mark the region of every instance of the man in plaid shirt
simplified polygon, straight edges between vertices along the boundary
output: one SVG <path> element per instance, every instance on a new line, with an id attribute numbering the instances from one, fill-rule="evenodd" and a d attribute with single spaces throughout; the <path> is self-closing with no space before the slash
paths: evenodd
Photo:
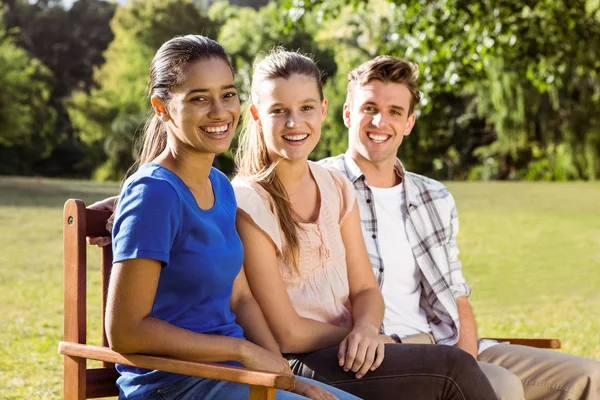
<path id="1" fill-rule="evenodd" d="M 419 71 L 416 67 L 400 59 L 388 56 L 381 56 L 363 64 L 349 74 L 347 100 L 344 106 L 344 121 L 349 130 L 349 149 L 345 154 L 321 161 L 326 167 L 340 171 L 353 183 L 357 196 L 363 231 L 372 267 L 384 296 L 386 307 L 382 330 L 392 341 L 412 343 L 435 343 L 457 346 L 475 357 L 501 399 L 600 399 L 600 362 L 558 352 L 486 341 L 478 341 L 475 319 L 469 302 L 470 288 L 463 277 L 457 244 L 458 218 L 454 199 L 443 184 L 405 170 L 396 155 L 403 138 L 409 135 L 416 119 L 414 108 L 421 98 L 415 82 Z"/>

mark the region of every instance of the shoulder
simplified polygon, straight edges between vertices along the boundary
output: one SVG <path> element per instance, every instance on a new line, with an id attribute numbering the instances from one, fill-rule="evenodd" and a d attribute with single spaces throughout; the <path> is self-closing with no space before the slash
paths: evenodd
<path id="1" fill-rule="evenodd" d="M 138 202 L 157 207 L 178 202 L 180 197 L 177 186 L 176 176 L 171 172 L 156 165 L 151 165 L 143 165 L 131 176 L 126 181 L 123 187 L 119 203 L 126 201 Z"/>
<path id="2" fill-rule="evenodd" d="M 269 193 L 258 183 L 239 177 L 235 177 L 232 182 L 239 210 L 243 211 L 258 227 L 268 235 L 280 252 L 282 251 L 282 239 L 279 226 L 279 222 L 274 203 Z"/>
<path id="3" fill-rule="evenodd" d="M 334 157 L 329 157 L 321 160 L 316 163 L 329 170 L 337 171 L 345 175 L 346 174 L 345 157 L 344 153 Z"/>
<path id="4" fill-rule="evenodd" d="M 417 202 L 422 204 L 433 201 L 437 203 L 442 202 L 446 203 L 451 206 L 454 206 L 454 198 L 444 184 L 436 180 L 411 172 L 404 170 L 404 178 L 407 184 L 407 190 L 410 191 L 409 196 L 414 199 L 418 199 Z"/>
<path id="5" fill-rule="evenodd" d="M 243 208 L 247 205 L 259 201 L 265 204 L 271 204 L 271 197 L 269 194 L 259 183 L 236 176 L 231 182 L 237 203 L 239 208 Z"/>

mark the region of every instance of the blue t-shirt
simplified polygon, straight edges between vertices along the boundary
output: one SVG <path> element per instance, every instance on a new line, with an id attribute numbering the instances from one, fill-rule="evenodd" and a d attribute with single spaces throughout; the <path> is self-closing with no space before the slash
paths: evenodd
<path id="1" fill-rule="evenodd" d="M 150 316 L 194 332 L 243 338 L 243 332 L 230 308 L 230 300 L 234 280 L 241 268 L 243 261 L 243 246 L 235 228 L 236 204 L 234 192 L 227 177 L 212 167 L 209 176 L 213 190 L 215 201 L 212 209 L 204 210 L 200 208 L 190 190 L 178 176 L 166 168 L 154 163 L 143 164 L 125 183 L 118 203 L 113 230 L 113 262 L 139 258 L 159 260 L 163 266 Z M 182 379 L 183 375 L 118 365 L 117 368 L 121 375 L 117 382 L 121 391 L 121 397 L 131 397 L 150 392 Z"/>

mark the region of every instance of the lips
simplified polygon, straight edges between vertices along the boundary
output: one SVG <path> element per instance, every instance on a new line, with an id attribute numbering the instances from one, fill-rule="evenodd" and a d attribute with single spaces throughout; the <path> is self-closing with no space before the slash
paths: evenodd
<path id="1" fill-rule="evenodd" d="M 309 135 L 307 134 L 290 134 L 282 136 L 284 140 L 291 142 L 300 142 L 308 138 Z"/>
<path id="2" fill-rule="evenodd" d="M 229 129 L 230 123 L 222 123 L 222 124 L 206 126 L 202 126 L 201 125 L 200 130 L 209 135 L 214 136 L 222 136 L 228 133 Z"/>
<path id="3" fill-rule="evenodd" d="M 367 137 L 372 141 L 376 143 L 382 143 L 388 140 L 391 136 L 392 135 L 387 134 L 371 132 L 367 132 Z"/>

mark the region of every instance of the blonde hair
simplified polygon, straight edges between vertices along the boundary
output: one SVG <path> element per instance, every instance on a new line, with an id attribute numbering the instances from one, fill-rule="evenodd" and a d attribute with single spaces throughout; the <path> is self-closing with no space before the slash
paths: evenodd
<path id="1" fill-rule="evenodd" d="M 321 101 L 324 97 L 322 86 L 321 74 L 313 60 L 307 56 L 278 47 L 272 50 L 261 60 L 256 60 L 253 67 L 254 72 L 251 88 L 251 96 L 245 107 L 243 121 L 238 144 L 238 148 L 235 154 L 235 160 L 237 168 L 237 176 L 249 181 L 257 183 L 270 194 L 275 205 L 280 227 L 283 232 L 286 244 L 286 248 L 282 255 L 286 263 L 292 266 L 293 270 L 298 271 L 299 257 L 299 244 L 297 229 L 301 229 L 298 215 L 293 211 L 287 191 L 274 172 L 279 161 L 269 159 L 267 148 L 262 129 L 254 120 L 250 112 L 250 104 L 258 105 L 260 100 L 258 96 L 258 88 L 263 81 L 279 78 L 287 79 L 296 73 L 315 78 Z"/>

